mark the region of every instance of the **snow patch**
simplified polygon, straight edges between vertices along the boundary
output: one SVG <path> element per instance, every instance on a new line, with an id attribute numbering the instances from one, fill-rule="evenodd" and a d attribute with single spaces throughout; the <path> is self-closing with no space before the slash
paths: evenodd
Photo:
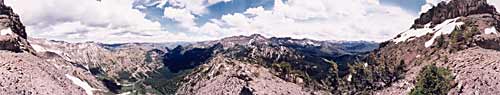
<path id="1" fill-rule="evenodd" d="M 432 33 L 433 31 L 433 30 L 431 27 L 430 29 L 431 23 L 429 23 L 425 25 L 424 28 L 416 29 L 411 29 L 406 31 L 399 35 L 401 36 L 392 40 L 392 41 L 397 43 L 402 42 L 409 40 L 413 40 L 412 38 L 423 36 L 429 33 Z"/>
<path id="2" fill-rule="evenodd" d="M 415 29 L 411 29 L 404 32 L 398 37 L 393 39 L 392 41 L 397 43 L 407 41 L 413 40 L 415 38 L 423 36 L 430 33 L 434 33 L 433 38 L 425 43 L 425 47 L 429 47 L 433 44 L 435 39 L 440 36 L 446 34 L 450 34 L 458 26 L 460 26 L 464 24 L 463 22 L 457 22 L 457 20 L 461 17 L 456 17 L 458 18 L 450 19 L 449 19 L 439 24 L 432 28 L 430 28 L 431 24 L 431 23 L 426 24 L 424 27 L 424 28 Z"/>
<path id="3" fill-rule="evenodd" d="M 250 45 L 256 40 L 254 39 L 250 39 L 248 43 L 246 44 Z"/>
<path id="4" fill-rule="evenodd" d="M 62 55 L 62 51 L 58 50 L 50 49 L 44 47 L 40 45 L 34 44 L 31 45 L 36 52 L 51 52 L 55 53 L 59 55 Z"/>
<path id="5" fill-rule="evenodd" d="M 5 35 L 13 35 L 13 32 L 11 28 L 6 28 L 1 30 L 0 31 L 0 36 Z"/>
<path id="6" fill-rule="evenodd" d="M 352 81 L 352 75 L 350 73 L 347 78 L 348 83 L 349 82 Z"/>
<path id="7" fill-rule="evenodd" d="M 78 78 L 68 74 L 64 75 L 73 82 L 73 84 L 77 85 L 84 89 L 87 94 L 88 95 L 93 95 L 92 91 L 97 89 L 92 88 L 88 83 Z"/>
<path id="8" fill-rule="evenodd" d="M 306 43 L 306 44 L 314 46 L 320 46 L 320 44 L 318 44 L 312 41 L 308 40 Z"/>
<path id="9" fill-rule="evenodd" d="M 36 44 L 32 44 L 32 48 L 37 52 L 41 52 L 46 51 L 46 49 L 42 47 L 41 46 Z"/>
<path id="10" fill-rule="evenodd" d="M 436 38 L 443 35 L 447 34 L 451 34 L 455 29 L 456 28 L 464 24 L 463 22 L 455 22 L 460 18 L 454 18 L 456 19 L 451 19 L 447 20 L 440 24 L 435 27 L 434 26 L 434 31 L 437 31 L 434 34 L 434 35 L 430 40 L 425 43 L 425 47 L 430 47 L 434 43 Z"/>
<path id="11" fill-rule="evenodd" d="M 497 31 L 495 27 L 489 27 L 491 28 L 487 28 L 484 30 L 486 34 L 497 34 Z"/>
<path id="12" fill-rule="evenodd" d="M 118 95 L 131 95 L 133 93 L 131 92 L 123 92 L 125 93 L 115 94 Z"/>

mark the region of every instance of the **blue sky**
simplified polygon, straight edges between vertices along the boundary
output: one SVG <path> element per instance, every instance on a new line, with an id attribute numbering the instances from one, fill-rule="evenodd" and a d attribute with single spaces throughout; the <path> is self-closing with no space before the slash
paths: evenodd
<path id="1" fill-rule="evenodd" d="M 362 40 L 382 42 L 389 40 L 409 28 L 420 12 L 424 12 L 421 7 L 425 5 L 423 9 L 427 9 L 444 0 L 104 0 L 100 1 L 92 0 L 80 0 L 76 1 L 64 0 L 10 0 L 5 3 L 11 6 L 19 14 L 31 37 L 42 38 L 72 42 L 82 42 L 91 41 L 107 43 L 146 42 L 163 42 L 215 40 L 226 37 L 242 35 L 261 34 L 268 37 L 280 37 L 305 38 L 317 40 L 349 40 L 353 41 Z M 488 0 L 496 4 L 499 0 Z"/>
<path id="2" fill-rule="evenodd" d="M 398 6 L 406 10 L 407 10 L 412 13 L 417 14 L 420 10 L 421 6 L 425 4 L 426 3 L 425 0 L 380 0 L 380 3 L 386 5 L 391 5 Z"/>
<path id="3" fill-rule="evenodd" d="M 233 0 L 229 2 L 221 2 L 208 6 L 207 8 L 210 13 L 208 14 L 201 15 L 197 15 L 196 23 L 200 25 L 201 25 L 207 22 L 211 19 L 220 19 L 223 15 L 237 13 L 241 13 L 245 12 L 248 8 L 252 8 L 261 6 L 266 10 L 272 10 L 272 9 L 274 5 L 274 0 Z M 163 10 L 164 6 L 165 7 L 172 7 L 172 5 L 167 4 L 163 6 L 160 7 L 163 7 L 163 8 L 158 8 L 156 3 L 156 5 L 147 7 L 148 8 L 141 11 L 148 13 L 147 14 L 147 18 L 151 20 L 158 21 L 162 23 L 163 27 L 166 27 L 167 30 L 172 31 L 187 31 L 177 28 L 176 24 L 177 24 L 174 20 L 168 19 L 162 19 L 163 13 L 166 10 Z M 380 0 L 380 4 L 384 5 L 401 7 L 403 9 L 414 15 L 418 15 L 418 13 L 420 10 L 421 6 L 425 4 L 425 0 Z"/>

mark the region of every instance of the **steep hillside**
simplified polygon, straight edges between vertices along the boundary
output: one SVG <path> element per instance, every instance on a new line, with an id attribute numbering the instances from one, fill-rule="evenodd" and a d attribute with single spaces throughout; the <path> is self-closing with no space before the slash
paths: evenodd
<path id="1" fill-rule="evenodd" d="M 496 54 L 499 49 L 500 39 L 497 29 L 500 29 L 500 16 L 494 7 L 488 4 L 486 0 L 452 0 L 449 2 L 442 2 L 425 13 L 421 14 L 421 17 L 416 20 L 412 28 L 402 33 L 392 40 L 382 43 L 380 48 L 371 53 L 367 61 L 372 68 L 379 68 L 384 71 L 374 71 L 373 75 L 384 76 L 388 76 L 388 79 L 380 79 L 378 82 L 389 83 L 389 87 L 378 90 L 374 93 L 381 94 L 407 94 L 413 89 L 418 81 L 419 75 L 422 71 L 423 67 L 430 65 L 434 65 L 448 69 L 453 76 L 453 82 L 449 83 L 451 90 L 445 90 L 452 94 L 491 94 L 499 92 L 493 89 L 500 87 L 493 79 L 499 74 L 494 70 L 489 68 L 497 68 L 497 65 L 491 65 L 498 63 L 499 56 Z M 398 69 L 398 67 L 406 67 L 403 69 Z"/>
<path id="2" fill-rule="evenodd" d="M 10 7 L 4 5 L 2 0 L 1 0 L 0 5 L 0 78 L 0 93 L 7 95 L 24 94 L 29 95 L 33 94 L 42 95 L 53 95 L 54 93 L 63 94 L 75 94 L 79 95 L 86 94 L 90 95 L 94 92 L 100 92 L 106 90 L 92 75 L 85 70 L 74 66 L 69 62 L 63 59 L 57 54 L 46 52 L 36 52 L 27 41 L 28 38 L 23 25 L 20 21 L 19 18 Z"/>
<path id="3" fill-rule="evenodd" d="M 21 22 L 18 15 L 14 13 L 14 11 L 9 7 L 3 4 L 2 0 L 0 3 L 0 50 L 6 50 L 14 52 L 28 52 L 33 53 L 33 49 L 32 49 L 27 41 L 27 34 L 24 26 Z"/>

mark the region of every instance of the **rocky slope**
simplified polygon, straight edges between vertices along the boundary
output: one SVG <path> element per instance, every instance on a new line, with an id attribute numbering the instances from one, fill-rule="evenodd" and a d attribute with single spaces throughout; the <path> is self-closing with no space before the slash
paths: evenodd
<path id="1" fill-rule="evenodd" d="M 176 93 L 181 94 L 201 94 L 213 91 L 220 94 L 224 93 L 235 94 L 339 94 L 349 91 L 350 84 L 345 84 L 349 80 L 348 75 L 350 66 L 365 58 L 366 54 L 378 46 L 376 43 L 364 42 L 345 42 L 323 41 L 317 41 L 305 39 L 277 38 L 268 38 L 258 35 L 250 36 L 238 36 L 221 39 L 221 40 L 202 42 L 187 46 L 174 48 L 167 52 L 164 57 L 165 66 L 174 72 L 184 71 L 186 70 L 191 71 L 180 82 L 179 88 Z"/>
<path id="2" fill-rule="evenodd" d="M 11 8 L 3 4 L 3 0 L 1 0 L 0 3 L 0 57 L 0 93 L 9 95 L 22 94 L 51 95 L 55 93 L 62 94 L 77 94 L 75 95 L 92 94 L 95 92 L 99 92 L 107 90 L 102 84 L 96 81 L 95 77 L 88 73 L 84 69 L 78 68 L 74 66 L 56 54 L 48 52 L 36 52 L 27 41 L 27 36 L 23 25 L 20 21 L 18 16 L 15 14 Z"/>
<path id="3" fill-rule="evenodd" d="M 389 85 L 373 92 L 380 95 L 390 94 L 407 94 L 411 92 L 417 82 L 418 75 L 422 70 L 424 66 L 436 64 L 435 65 L 451 70 L 453 77 L 453 83 L 450 83 L 452 87 L 448 94 L 492 94 L 497 92 L 497 90 L 492 90 L 498 87 L 497 81 L 493 80 L 496 76 L 496 66 L 491 64 L 497 64 L 499 56 L 497 55 L 500 43 L 500 36 L 497 30 L 500 29 L 500 15 L 493 6 L 489 5 L 486 0 L 452 0 L 449 2 L 443 2 L 434 7 L 427 12 L 422 14 L 420 18 L 416 20 L 412 28 L 402 33 L 392 40 L 382 43 L 380 48 L 371 54 L 367 60 L 371 68 L 383 68 L 382 71 L 374 71 L 373 75 L 390 77 L 387 79 L 381 78 L 377 81 Z M 404 67 L 404 69 L 398 69 L 398 67 Z"/>
<path id="4" fill-rule="evenodd" d="M 149 43 L 103 44 L 91 42 L 85 43 L 68 43 L 64 42 L 30 38 L 29 40 L 35 51 L 49 53 L 55 55 L 60 56 L 61 60 L 65 60 L 75 67 L 85 70 L 96 78 L 92 82 L 106 87 L 101 92 L 119 94 L 119 93 L 140 94 L 196 94 L 220 89 L 221 93 L 230 93 L 237 94 L 241 92 L 241 89 L 246 89 L 250 93 L 272 93 L 279 94 L 294 93 L 298 92 L 306 94 L 317 93 L 330 93 L 328 89 L 334 89 L 327 85 L 334 85 L 332 78 L 328 73 L 338 73 L 337 69 L 342 69 L 342 71 L 347 71 L 349 64 L 364 59 L 369 52 L 378 47 L 378 43 L 360 41 L 356 42 L 332 41 L 317 41 L 305 39 L 277 38 L 268 38 L 258 35 L 250 36 L 238 36 L 212 41 L 208 41 L 189 44 L 183 43 L 163 43 L 159 44 Z M 226 79 L 235 79 L 230 81 L 238 82 L 221 86 L 220 82 L 227 82 Z M 329 84 L 319 84 L 320 80 L 326 81 Z M 245 76 L 249 77 L 245 79 L 238 79 Z M 195 86 L 186 85 L 188 84 L 199 84 Z M 173 48 L 171 47 L 175 45 L 183 45 Z M 344 77 L 346 72 L 340 72 Z M 238 89 L 228 88 L 229 87 L 238 87 Z M 263 89 L 261 88 L 271 88 L 274 90 Z M 215 80 L 210 78 L 219 77 Z M 245 85 L 239 83 L 249 83 Z M 255 81 L 247 80 L 250 78 Z M 335 62 L 339 63 L 338 67 Z M 205 74 L 208 72 L 212 74 Z M 253 76 L 255 74 L 260 76 Z M 315 78 L 314 80 L 308 78 Z M 274 83 L 276 81 L 281 83 Z M 99 94 L 100 92 L 93 92 Z"/>
<path id="5" fill-rule="evenodd" d="M 28 52 L 33 53 L 32 49 L 27 41 L 27 34 L 25 31 L 24 26 L 20 21 L 19 16 L 13 12 L 12 8 L 9 7 L 3 4 L 3 0 L 2 0 L 0 6 L 0 50 L 6 50 L 14 52 Z"/>
<path id="6" fill-rule="evenodd" d="M 162 57 L 165 49 L 156 47 L 158 45 L 137 43 L 121 44 L 104 44 L 91 42 L 83 43 L 70 43 L 59 41 L 52 41 L 41 39 L 30 39 L 31 44 L 37 52 L 51 52 L 77 67 L 83 69 L 94 77 L 98 84 L 104 85 L 108 90 L 102 92 L 118 94 L 120 93 L 141 94 L 161 94 L 160 92 L 154 91 L 158 88 L 154 87 L 153 88 L 151 83 L 146 83 L 150 80 L 157 79 L 154 75 L 158 75 L 162 76 L 163 67 Z M 169 44 L 162 44 L 159 46 L 164 46 Z M 153 91 L 146 91 L 151 90 Z"/>

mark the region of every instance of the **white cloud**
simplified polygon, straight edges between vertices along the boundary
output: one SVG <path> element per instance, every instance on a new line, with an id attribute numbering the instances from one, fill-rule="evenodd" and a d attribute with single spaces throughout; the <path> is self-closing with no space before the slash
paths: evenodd
<path id="1" fill-rule="evenodd" d="M 238 13 L 225 15 L 219 20 L 214 21 L 220 26 L 229 26 L 224 28 L 220 31 L 228 32 L 230 31 L 233 33 L 227 35 L 249 35 L 255 33 L 263 34 L 267 36 L 289 37 L 298 38 L 308 38 L 320 40 L 363 40 L 384 41 L 392 38 L 396 35 L 410 27 L 414 18 L 411 14 L 398 7 L 390 6 L 380 5 L 377 0 L 294 0 L 288 0 L 288 2 L 284 3 L 279 0 L 276 0 L 274 10 L 265 10 L 260 7 L 247 9 L 247 11 L 242 14 Z"/>
<path id="2" fill-rule="evenodd" d="M 165 4 L 165 2 L 166 2 L 174 7 L 178 7 L 183 8 L 190 11 L 192 13 L 196 15 L 202 15 L 208 13 L 207 9 L 205 8 L 207 7 L 214 4 L 221 2 L 228 2 L 232 0 L 165 0 L 167 1 L 161 0 L 163 1 L 159 4 Z"/>
<path id="3" fill-rule="evenodd" d="M 256 33 L 271 36 L 301 38 L 309 38 L 319 40 L 363 40 L 384 41 L 392 38 L 401 32 L 408 29 L 412 23 L 414 16 L 398 7 L 385 5 L 381 5 L 378 0 L 289 0 L 285 3 L 280 0 L 275 0 L 274 8 L 271 10 L 266 10 L 262 7 L 250 8 L 242 13 L 233 13 L 212 19 L 206 23 L 196 23 L 197 17 L 205 14 L 209 14 L 206 7 L 221 2 L 227 2 L 232 0 L 115 0 L 103 0 L 100 2 L 93 0 L 81 0 L 77 1 L 59 0 L 10 0 L 5 3 L 13 6 L 15 11 L 20 14 L 23 21 L 28 27 L 29 34 L 39 37 L 75 42 L 88 41 L 94 41 L 111 43 L 122 42 L 154 42 L 177 41 L 189 41 L 212 40 L 230 36 L 241 35 L 248 35 Z M 162 31 L 160 23 L 151 21 L 144 18 L 145 14 L 133 8 L 143 8 L 153 6 L 160 7 L 166 4 L 171 5 L 165 8 L 164 15 L 165 19 L 170 19 L 179 23 L 181 27 L 187 29 L 187 31 L 176 31 L 172 32 Z"/>
<path id="4" fill-rule="evenodd" d="M 500 0 L 487 0 L 488 4 L 495 6 L 497 10 L 497 12 L 500 12 Z"/>
<path id="5" fill-rule="evenodd" d="M 164 9 L 164 17 L 174 20 L 181 24 L 182 27 L 187 28 L 195 26 L 196 24 L 194 20 L 195 20 L 195 16 L 191 14 L 191 12 L 189 10 L 177 8 L 168 7 Z"/>
<path id="6" fill-rule="evenodd" d="M 31 37 L 39 37 L 57 40 L 63 40 L 71 42 L 97 41 L 107 43 L 140 42 L 160 42 L 184 40 L 192 40 L 183 33 L 172 33 L 161 30 L 164 30 L 159 22 L 153 22 L 144 18 L 145 14 L 133 8 L 134 0 L 104 0 L 100 1 L 94 0 L 35 0 L 7 0 L 5 4 L 12 6 L 15 12 L 19 14 L 23 22 L 27 27 L 28 32 Z M 201 39 L 192 39 L 196 41 Z"/>

